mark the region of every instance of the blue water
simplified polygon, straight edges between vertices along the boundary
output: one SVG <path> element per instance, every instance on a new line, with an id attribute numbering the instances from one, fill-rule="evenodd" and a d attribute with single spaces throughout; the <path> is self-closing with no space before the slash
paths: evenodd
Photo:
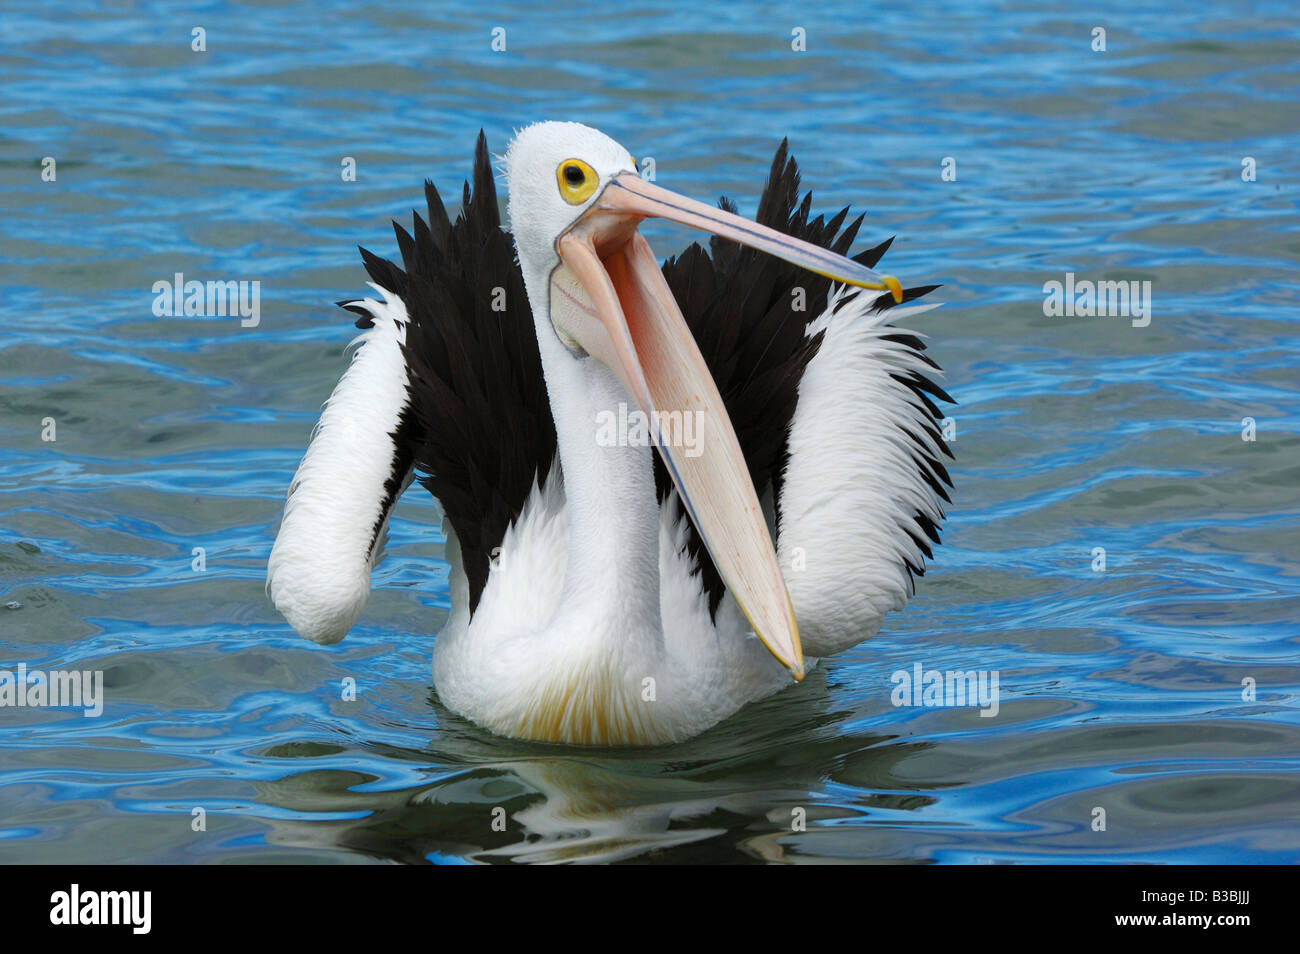
<path id="1" fill-rule="evenodd" d="M 19 3 L 0 13 L 0 668 L 103 670 L 108 703 L 99 719 L 66 709 L 0 708 L 0 861 L 52 861 L 907 861 L 1300 861 L 1300 505 L 1297 307 L 1300 31 L 1290 2 L 1202 8 L 1126 2 L 1079 12 L 1029 3 L 916 5 L 866 14 L 860 4 L 640 4 L 635 7 L 322 3 L 302 9 L 230 3 Z M 266 602 L 262 579 L 286 488 L 354 330 L 332 301 L 366 291 L 355 244 L 394 255 L 390 218 L 406 219 L 430 176 L 454 206 L 479 128 L 501 153 L 514 127 L 545 118 L 587 121 L 656 162 L 659 184 L 708 200 L 725 192 L 751 215 L 775 145 L 787 135 L 820 211 L 851 204 L 869 213 L 859 248 L 896 234 L 888 269 L 913 284 L 939 282 L 943 308 L 917 321 L 956 399 L 955 494 L 943 544 L 913 603 L 880 633 L 787 691 L 680 747 L 619 752 L 555 748 L 497 739 L 442 709 L 430 685 L 431 643 L 449 608 L 438 506 L 421 492 L 407 492 L 363 619 L 342 644 L 322 649 L 299 640 Z M 890 674 L 915 665 L 1000 672 L 1000 712 L 892 706 Z M 261 281 L 261 321 L 154 317 L 152 283 L 186 278 Z M 1152 319 L 1046 317 L 1043 285 L 1066 276 L 1152 282 Z M 682 249 L 687 231 L 651 224 L 644 231 L 660 256 Z M 344 678 L 357 679 L 357 701 L 340 698 Z M 339 176 L 345 156 L 356 159 L 356 182 Z M 191 50 L 193 28 L 205 29 L 206 53 Z"/>

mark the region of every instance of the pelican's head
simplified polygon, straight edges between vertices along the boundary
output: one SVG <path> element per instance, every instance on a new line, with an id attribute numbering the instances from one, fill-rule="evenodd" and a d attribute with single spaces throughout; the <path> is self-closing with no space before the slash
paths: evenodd
<path id="1" fill-rule="evenodd" d="M 803 670 L 797 626 L 764 517 L 726 408 L 651 250 L 636 228 L 645 217 L 663 217 L 764 251 L 809 270 L 847 284 L 888 291 L 901 301 L 900 283 L 848 258 L 643 181 L 631 153 L 603 133 L 576 123 L 544 122 L 527 127 L 516 136 L 505 155 L 510 224 L 526 281 L 541 282 L 531 276 L 547 274 L 547 288 L 528 288 L 535 309 L 543 302 L 557 337 L 574 355 L 608 365 L 647 416 L 661 456 L 726 585 L 769 650 L 801 679 Z M 693 457 L 666 443 L 655 426 L 660 414 L 694 413 L 704 426 L 703 453 Z"/>
<path id="2" fill-rule="evenodd" d="M 556 239 L 588 211 L 606 185 L 621 174 L 636 173 L 636 162 L 627 150 L 600 131 L 580 124 L 564 122 L 544 122 L 532 125 L 519 132 L 509 146 L 505 158 L 510 227 L 521 253 L 556 257 Z"/>

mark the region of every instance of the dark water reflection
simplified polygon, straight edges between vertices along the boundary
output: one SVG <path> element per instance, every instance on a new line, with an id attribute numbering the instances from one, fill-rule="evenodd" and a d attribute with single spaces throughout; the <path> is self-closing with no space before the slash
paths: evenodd
<path id="1" fill-rule="evenodd" d="M 359 817 L 327 824 L 293 821 L 277 823 L 267 841 L 300 847 L 341 848 L 403 863 L 452 857 L 487 863 L 611 862 L 629 860 L 673 862 L 714 861 L 725 855 L 735 861 L 789 861 L 786 841 L 814 826 L 909 812 L 934 802 L 923 790 L 957 784 L 956 780 L 918 788 L 917 792 L 877 792 L 846 804 L 830 795 L 842 775 L 851 777 L 855 786 L 888 787 L 897 763 L 932 745 L 925 742 L 901 742 L 884 735 L 840 735 L 824 674 L 813 673 L 802 692 L 757 704 L 744 717 L 683 745 L 632 751 L 521 744 L 495 738 L 432 703 L 439 714 L 440 734 L 432 755 L 437 779 L 421 786 L 379 793 L 364 790 L 379 778 L 343 770 L 303 771 L 257 787 L 259 800 L 291 812 L 364 813 Z M 431 753 L 385 749 L 381 756 L 421 762 Z M 294 757 L 336 753 L 323 748 L 292 751 Z"/>

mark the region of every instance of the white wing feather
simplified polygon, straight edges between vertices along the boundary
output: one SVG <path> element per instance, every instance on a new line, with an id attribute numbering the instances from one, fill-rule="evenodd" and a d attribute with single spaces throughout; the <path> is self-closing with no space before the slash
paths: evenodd
<path id="1" fill-rule="evenodd" d="M 910 348 L 885 336 L 915 333 L 891 326 L 938 306 L 933 304 L 896 308 L 870 315 L 871 297 L 837 287 L 825 312 L 809 325 L 808 335 L 826 331 L 820 349 L 805 369 L 789 437 L 789 458 L 781 494 L 781 524 L 777 546 L 806 656 L 820 657 L 846 649 L 876 634 L 887 611 L 902 609 L 913 589 L 905 562 L 923 566 L 924 556 L 907 530 L 918 510 L 937 524 L 942 519 L 941 500 L 919 473 L 903 426 L 925 443 L 932 457 L 941 453 L 922 424 L 935 422 L 910 388 L 890 373 L 937 373 Z"/>

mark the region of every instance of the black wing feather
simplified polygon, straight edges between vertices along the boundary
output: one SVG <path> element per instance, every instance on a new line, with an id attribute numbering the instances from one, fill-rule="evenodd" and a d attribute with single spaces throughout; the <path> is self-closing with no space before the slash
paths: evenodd
<path id="1" fill-rule="evenodd" d="M 718 386 L 759 495 L 771 488 L 779 530 L 781 482 L 788 456 L 788 434 L 804 370 L 821 345 L 822 335 L 807 337 L 806 330 L 824 306 L 832 281 L 716 236 L 711 238 L 708 253 L 698 243 L 664 264 L 665 275 Z M 822 215 L 810 220 L 812 193 L 799 197 L 801 176 L 784 139 L 773 160 L 755 219 L 763 225 L 846 255 L 862 226 L 863 215 L 846 224 L 850 210 L 846 207 L 827 220 Z M 699 567 L 711 612 L 715 612 L 726 589 L 695 526 L 689 527 L 686 546 Z M 917 436 L 906 430 L 921 477 L 947 501 L 948 473 Z M 943 418 L 929 397 L 952 400 L 928 378 L 912 374 L 902 381 L 916 394 L 934 420 Z M 938 543 L 937 526 L 920 514 L 914 528 L 904 527 L 929 557 L 928 540 Z M 852 257 L 856 261 L 874 268 L 893 242 L 891 238 Z M 676 492 L 661 460 L 655 456 L 656 485 L 661 499 Z M 925 346 L 912 335 L 891 339 L 920 353 Z M 903 301 L 915 300 L 938 286 L 906 288 Z M 952 457 L 937 427 L 926 431 L 945 455 Z M 879 310 L 895 306 L 887 292 L 872 303 Z M 724 196 L 719 207 L 734 213 L 736 205 Z M 929 366 L 939 370 L 931 358 L 922 355 Z M 796 308 L 801 288 L 803 311 Z M 920 575 L 924 567 L 908 567 Z"/>
<path id="2" fill-rule="evenodd" d="M 511 236 L 502 228 L 486 140 L 481 132 L 476 149 L 472 191 L 466 183 L 461 212 L 452 224 L 435 186 L 426 180 L 427 220 L 414 213 L 411 233 L 394 223 L 403 268 L 362 250 L 363 263 L 373 282 L 402 298 L 408 314 L 404 352 L 408 373 L 408 407 L 399 422 L 398 442 L 408 450 L 401 460 L 415 463 L 421 484 L 437 498 L 459 541 L 473 612 L 486 584 L 493 552 L 524 505 L 534 481 L 544 481 L 555 455 L 556 440 L 531 315 Z M 504 311 L 492 310 L 503 301 Z"/>

